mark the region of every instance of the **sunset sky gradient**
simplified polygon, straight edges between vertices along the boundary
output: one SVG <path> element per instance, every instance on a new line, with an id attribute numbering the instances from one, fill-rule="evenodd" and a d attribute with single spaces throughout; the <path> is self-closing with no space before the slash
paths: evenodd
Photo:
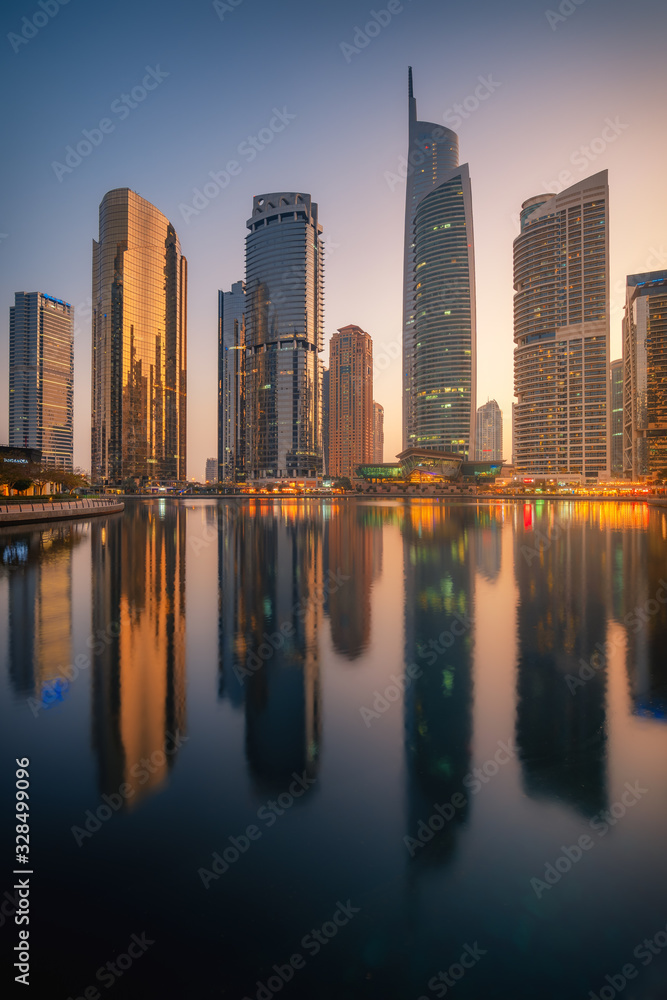
<path id="1" fill-rule="evenodd" d="M 216 455 L 217 291 L 244 277 L 244 242 L 254 194 L 280 190 L 308 192 L 317 202 L 328 248 L 325 272 L 325 326 L 327 337 L 340 326 L 355 323 L 371 334 L 382 371 L 376 372 L 374 396 L 385 408 L 385 461 L 400 451 L 400 357 L 404 184 L 394 182 L 407 143 L 407 67 L 412 64 L 419 117 L 451 125 L 454 106 L 474 94 L 481 78 L 494 80 L 493 92 L 458 126 L 461 161 L 470 163 L 473 197 L 478 319 L 478 404 L 496 397 L 505 416 L 505 458 L 511 455 L 512 357 L 512 245 L 522 200 L 564 186 L 602 169 L 610 170 L 612 358 L 619 356 L 625 274 L 667 267 L 667 199 L 665 195 L 667 61 L 665 57 L 667 6 L 660 0 L 566 0 L 557 21 L 540 0 L 501 4 L 478 0 L 456 5 L 440 0 L 394 0 L 392 17 L 359 52 L 349 51 L 357 32 L 387 3 L 236 0 L 226 5 L 180 0 L 105 3 L 70 0 L 25 42 L 10 41 L 41 9 L 36 0 L 10 0 L 1 11 L 3 111 L 6 146 L 0 238 L 0 347 L 3 377 L 0 381 L 0 443 L 8 440 L 8 313 L 16 291 L 43 291 L 75 305 L 75 465 L 90 467 L 90 342 L 91 244 L 97 233 L 99 203 L 108 189 L 128 186 L 156 205 L 175 225 L 189 263 L 188 396 L 188 475 L 203 478 L 205 458 Z M 81 163 L 65 173 L 52 166 L 106 117 L 114 126 Z M 241 166 L 226 188 L 195 214 L 184 209 L 215 173 L 234 160 Z M 252 158 L 247 143 L 273 120 L 277 109 L 288 121 Z M 149 67 L 165 76 L 132 108 L 121 97 L 141 85 Z M 601 138 L 609 120 L 617 124 L 612 142 Z"/>

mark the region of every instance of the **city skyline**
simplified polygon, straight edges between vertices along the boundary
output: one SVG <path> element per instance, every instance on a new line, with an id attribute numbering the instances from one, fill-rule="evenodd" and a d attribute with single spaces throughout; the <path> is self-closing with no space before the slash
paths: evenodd
<path id="1" fill-rule="evenodd" d="M 265 76 L 245 88 L 236 108 L 222 113 L 213 106 L 209 83 L 186 77 L 178 46 L 161 38 L 151 47 L 151 6 L 139 11 L 133 38 L 124 40 L 124 52 L 136 60 L 136 79 L 108 57 L 81 56 L 91 66 L 89 94 L 65 82 L 65 112 L 54 105 L 36 146 L 12 108 L 9 119 L 25 142 L 21 169 L 10 177 L 18 195 L 6 213 L 0 252 L 6 252 L 1 294 L 6 305 L 20 287 L 54 288 L 75 307 L 75 465 L 90 466 L 87 454 L 90 363 L 89 241 L 95 210 L 105 191 L 124 183 L 139 191 L 168 216 L 179 232 L 191 268 L 189 381 L 198 394 L 191 426 L 188 475 L 200 476 L 206 457 L 216 451 L 215 312 L 210 289 L 229 286 L 242 272 L 242 232 L 249 195 L 286 184 L 315 192 L 328 225 L 326 337 L 352 315 L 363 328 L 376 330 L 376 395 L 385 407 L 386 457 L 400 450 L 400 416 L 390 404 L 400 388 L 401 278 L 404 216 L 405 70 L 414 65 L 422 110 L 428 118 L 456 129 L 463 158 L 474 172 L 479 355 L 478 396 L 495 396 L 508 415 L 512 406 L 511 251 L 518 207 L 528 192 L 562 188 L 601 167 L 611 169 L 611 356 L 618 356 L 626 274 L 665 267 L 667 210 L 658 197 L 662 139 L 651 127 L 660 108 L 656 75 L 659 30 L 647 40 L 622 4 L 585 5 L 553 28 L 542 11 L 526 3 L 508 15 L 482 4 L 490 39 L 474 49 L 475 20 L 457 14 L 450 25 L 460 38 L 460 50 L 443 69 L 436 38 L 427 38 L 426 24 L 442 28 L 444 13 L 428 2 L 408 7 L 369 46 L 346 61 L 339 46 L 363 16 L 358 5 L 344 3 L 322 15 L 323 49 L 315 46 L 324 77 L 308 96 L 289 71 L 277 93 Z M 99 16 L 66 8 L 13 57 L 12 73 L 24 80 L 18 105 L 27 113 L 41 94 L 30 81 L 37 59 L 56 70 L 64 53 Z M 121 95 L 143 85 L 147 65 L 167 75 L 114 122 L 115 134 L 104 133 L 98 147 L 58 179 L 50 163 L 64 163 L 67 145 L 75 146 Z M 213 8 L 190 16 L 201 45 L 242 47 L 252 29 L 247 6 L 241 6 L 221 24 Z M 380 236 L 370 262 L 345 210 L 356 184 L 378 223 Z M 340 164 L 340 138 L 354 145 L 365 134 L 371 109 L 379 141 L 365 146 L 368 161 L 350 177 Z M 169 176 L 160 171 L 175 118 L 185 127 L 183 148 L 171 153 Z M 47 236 L 35 244 L 37 220 L 46 218 L 69 252 L 55 256 Z M 217 195 L 209 171 L 217 173 L 236 155 L 242 168 Z M 261 131 L 266 141 L 252 158 L 235 152 L 247 135 Z M 628 48 L 641 43 L 642 69 L 623 72 Z M 188 22 L 188 15 L 169 4 L 160 8 L 170 25 Z M 0 437 L 8 440 L 6 390 L 0 395 Z M 240 72 L 231 48 L 222 89 Z M 656 26 L 666 18 L 661 6 L 642 4 Z M 7 33 L 16 30 L 18 7 L 6 12 Z M 195 123 L 185 121 L 190 106 L 202 107 Z M 223 31 L 223 38 L 206 39 L 206 27 Z M 603 17 L 605 45 L 594 47 Z M 504 453 L 509 456 L 510 420 L 506 421 Z M 597 82 L 595 91 L 582 86 L 592 72 Z M 200 129 L 207 114 L 217 133 Z M 543 127 L 534 128 L 537 105 Z M 180 206 L 192 206 L 187 222 Z M 6 353 L 6 326 L 0 347 Z"/>

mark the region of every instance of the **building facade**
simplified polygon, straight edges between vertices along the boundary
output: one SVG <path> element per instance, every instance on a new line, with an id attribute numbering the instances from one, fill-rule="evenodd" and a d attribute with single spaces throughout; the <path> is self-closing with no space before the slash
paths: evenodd
<path id="1" fill-rule="evenodd" d="M 9 444 L 14 447 L 40 449 L 44 465 L 66 471 L 73 470 L 73 376 L 74 309 L 70 304 L 43 293 L 16 292 L 14 305 L 10 307 L 9 370 Z"/>
<path id="2" fill-rule="evenodd" d="M 503 421 L 502 412 L 496 400 L 490 400 L 478 408 L 476 426 L 476 459 L 482 461 L 497 461 L 502 460 L 503 444 Z"/>
<path id="3" fill-rule="evenodd" d="M 246 241 L 246 472 L 248 478 L 256 481 L 297 477 L 314 478 L 322 472 L 322 429 L 321 366 L 317 355 L 323 350 L 323 245 L 317 205 L 307 193 L 280 192 L 255 196 Z"/>
<path id="4" fill-rule="evenodd" d="M 635 481 L 641 477 L 653 476 L 657 472 L 667 468 L 667 269 L 628 276 L 626 284 L 626 301 L 623 328 L 624 404 L 623 465 L 625 473 Z"/>
<path id="5" fill-rule="evenodd" d="M 107 192 L 99 207 L 99 241 L 93 241 L 92 416 L 92 481 L 117 484 L 128 478 L 143 481 L 154 479 L 186 480 L 186 457 L 187 264 L 173 225 L 156 207 L 126 187 Z"/>
<path id="6" fill-rule="evenodd" d="M 472 226 L 472 199 L 468 166 L 464 165 L 448 172 L 445 180 L 423 197 L 416 208 L 414 230 L 414 306 L 412 370 L 413 374 L 413 428 L 411 444 L 416 447 L 444 450 L 473 459 L 475 444 L 476 390 L 476 333 L 474 244 Z"/>
<path id="7" fill-rule="evenodd" d="M 384 461 L 384 408 L 378 403 L 373 400 L 373 462 L 382 464 Z"/>
<path id="8" fill-rule="evenodd" d="M 218 470 L 219 464 L 216 458 L 206 458 L 205 469 L 205 482 L 209 484 L 213 484 L 219 481 L 218 478 Z"/>
<path id="9" fill-rule="evenodd" d="M 610 426 L 610 451 L 611 474 L 616 478 L 623 476 L 623 434 L 624 426 L 623 413 L 624 409 L 623 400 L 623 359 L 618 359 L 610 363 L 610 405 L 611 409 Z"/>
<path id="10" fill-rule="evenodd" d="M 330 401 L 330 371 L 328 367 L 323 367 L 322 374 L 322 435 L 323 457 L 323 473 L 328 476 L 330 464 L 329 443 L 329 423 Z"/>
<path id="11" fill-rule="evenodd" d="M 417 416 L 416 407 L 417 397 L 415 365 L 418 340 L 415 329 L 417 314 L 416 294 L 418 290 L 415 231 L 417 210 L 425 197 L 444 182 L 453 179 L 452 171 L 459 165 L 458 137 L 453 131 L 436 123 L 418 120 L 416 100 L 414 94 L 412 72 L 410 67 L 408 81 L 408 100 L 409 124 L 406 191 L 404 252 L 403 305 L 403 349 L 402 436 L 404 449 L 418 444 Z M 452 293 L 459 294 L 460 268 L 455 265 L 451 274 L 441 265 L 439 277 L 434 278 L 434 284 L 440 280 L 439 292 L 442 297 Z M 472 243 L 472 220 L 469 212 L 469 238 L 466 242 Z M 442 211 L 444 205 L 442 198 L 437 200 L 437 210 Z M 443 226 L 453 224 L 450 219 L 437 223 Z M 444 382 L 449 383 L 450 377 L 447 371 Z M 474 320 L 474 292 L 473 288 L 473 316 Z M 438 235 L 445 236 L 444 228 Z M 423 309 L 424 297 L 419 306 Z M 445 305 L 439 312 L 444 313 Z M 469 204 L 468 190 L 466 200 Z M 472 409 L 474 421 L 474 403 Z"/>
<path id="12" fill-rule="evenodd" d="M 516 404 L 514 412 L 515 465 L 517 472 L 553 477 L 565 472 L 593 479 L 609 471 L 609 201 L 607 171 L 601 171 L 556 195 L 542 194 L 523 203 L 520 235 L 514 240 L 514 372 Z"/>
<path id="13" fill-rule="evenodd" d="M 221 481 L 245 482 L 245 307 L 246 303 L 245 282 L 239 281 L 233 284 L 229 292 L 218 291 L 218 468 L 217 479 Z"/>
<path id="14" fill-rule="evenodd" d="M 337 477 L 353 477 L 356 467 L 373 460 L 373 360 L 372 337 L 357 326 L 350 325 L 339 329 L 332 337 L 330 343 L 330 386 L 329 431 L 330 475 Z"/>

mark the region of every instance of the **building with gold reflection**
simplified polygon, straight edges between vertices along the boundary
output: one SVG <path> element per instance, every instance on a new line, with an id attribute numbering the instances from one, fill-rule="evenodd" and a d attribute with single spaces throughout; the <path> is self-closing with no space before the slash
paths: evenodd
<path id="1" fill-rule="evenodd" d="M 103 525 L 94 520 L 91 525 L 93 608 L 92 614 L 93 656 L 93 742 L 96 750 L 101 792 L 117 792 L 122 783 L 128 783 L 133 790 L 126 803 L 131 806 L 162 785 L 175 761 L 174 737 L 185 732 L 185 670 L 186 656 L 185 601 L 185 508 L 163 502 L 129 508 L 122 518 L 111 518 Z"/>
<path id="2" fill-rule="evenodd" d="M 186 476 L 186 407 L 187 267 L 174 226 L 157 208 L 126 187 L 107 192 L 99 207 L 99 241 L 93 241 L 92 402 L 92 477 L 95 482 L 118 484 L 128 478 L 137 480 L 160 479 L 183 480 Z"/>

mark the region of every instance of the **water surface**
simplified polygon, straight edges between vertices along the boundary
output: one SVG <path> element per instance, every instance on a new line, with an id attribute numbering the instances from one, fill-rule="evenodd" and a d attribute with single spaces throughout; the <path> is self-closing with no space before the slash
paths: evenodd
<path id="1" fill-rule="evenodd" d="M 122 997 L 355 1000 L 415 1000 L 434 997 L 569 1000 L 622 993 L 625 1000 L 656 1000 L 667 996 L 667 513 L 641 504 L 554 502 L 508 503 L 237 501 L 129 501 L 124 514 L 52 527 L 5 529 L 0 535 L 0 611 L 8 624 L 0 648 L 3 788 L 11 788 L 15 757 L 30 757 L 33 983 L 49 983 L 45 997 L 77 998 L 90 986 Z M 7 866 L 1 936 L 13 948 L 12 879 Z M 147 943 L 119 976 L 104 969 L 127 951 L 133 935 Z"/>

